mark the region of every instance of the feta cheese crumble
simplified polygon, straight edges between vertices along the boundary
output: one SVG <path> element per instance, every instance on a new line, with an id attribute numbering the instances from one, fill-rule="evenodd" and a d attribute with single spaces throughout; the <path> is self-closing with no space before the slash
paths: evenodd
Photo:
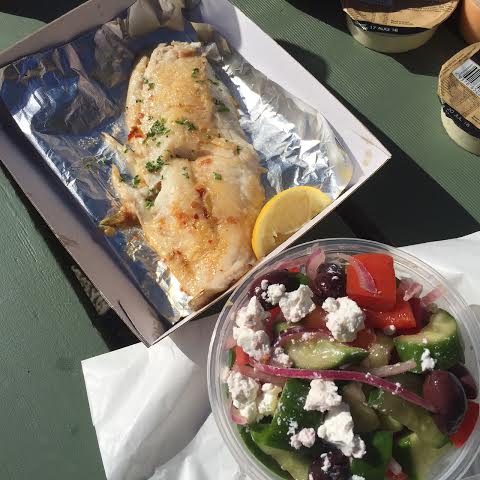
<path id="1" fill-rule="evenodd" d="M 316 438 L 315 431 L 313 428 L 304 428 L 297 434 L 295 434 L 290 437 L 290 445 L 297 450 L 304 446 L 308 448 L 312 447 L 314 443 Z"/>
<path id="2" fill-rule="evenodd" d="M 306 410 L 317 410 L 321 412 L 325 412 L 331 408 L 340 405 L 343 398 L 337 393 L 338 389 L 334 382 L 320 379 L 315 379 L 310 382 L 310 389 L 307 396 L 304 408 Z"/>
<path id="3" fill-rule="evenodd" d="M 266 294 L 266 301 L 273 305 L 278 305 L 278 304 L 280 300 L 284 295 L 286 291 L 286 289 L 285 285 L 281 284 L 273 284 L 268 286 Z"/>
<path id="4" fill-rule="evenodd" d="M 299 322 L 302 319 L 315 309 L 315 303 L 312 301 L 313 293 L 307 285 L 301 284 L 298 289 L 292 292 L 287 292 L 280 298 L 279 303 L 280 308 L 286 320 L 293 323 Z"/>
<path id="5" fill-rule="evenodd" d="M 243 328 L 252 328 L 256 327 L 258 322 L 262 322 L 264 320 L 269 317 L 269 313 L 265 312 L 257 297 L 253 296 L 250 300 L 247 306 L 240 308 L 237 313 L 236 318 L 236 323 L 238 327 Z"/>
<path id="6" fill-rule="evenodd" d="M 318 429 L 317 433 L 320 438 L 335 445 L 345 456 L 357 458 L 362 458 L 366 452 L 365 443 L 358 435 L 354 435 L 353 430 L 353 421 L 349 407 L 345 402 L 339 405 L 331 408 L 327 414 L 324 423 Z"/>
<path id="7" fill-rule="evenodd" d="M 296 421 L 292 420 L 290 420 L 289 424 L 289 428 L 287 432 L 288 435 L 293 435 L 298 427 L 298 423 Z"/>
<path id="8" fill-rule="evenodd" d="M 282 347 L 276 347 L 274 350 L 273 355 L 271 359 L 271 363 L 278 366 L 285 367 L 291 367 L 292 363 L 289 356 L 284 351 Z"/>
<path id="9" fill-rule="evenodd" d="M 230 372 L 230 373 L 227 379 L 227 384 L 232 401 L 234 407 L 238 409 L 241 416 L 249 423 L 257 421 L 258 411 L 256 401 L 260 386 L 254 379 L 245 376 L 238 372 Z"/>
<path id="10" fill-rule="evenodd" d="M 267 290 L 269 282 L 267 281 L 269 280 L 263 279 L 261 282 L 260 286 L 262 290 Z"/>
<path id="11" fill-rule="evenodd" d="M 422 372 L 427 370 L 431 370 L 434 369 L 436 363 L 435 359 L 431 357 L 431 353 L 429 349 L 427 347 L 423 352 L 421 358 L 421 366 Z"/>
<path id="12" fill-rule="evenodd" d="M 326 326 L 332 333 L 335 340 L 342 342 L 350 342 L 356 340 L 357 332 L 365 328 L 364 321 L 365 315 L 356 302 L 347 297 L 343 297 L 336 299 L 329 297 L 323 303 L 322 308 L 328 312 L 326 318 L 327 319 Z"/>
<path id="13" fill-rule="evenodd" d="M 283 388 L 277 386 L 270 383 L 264 383 L 261 389 L 262 392 L 259 397 L 257 406 L 258 410 L 258 414 L 263 418 L 265 416 L 273 415 L 277 407 L 279 396 Z"/>
<path id="14" fill-rule="evenodd" d="M 365 477 L 357 475 L 353 475 L 351 478 L 351 480 L 365 480 Z"/>
<path id="15" fill-rule="evenodd" d="M 259 361 L 270 355 L 270 339 L 264 330 L 254 330 L 250 328 L 242 328 L 233 327 L 233 338 L 246 354 L 252 357 L 256 360 Z"/>
<path id="16" fill-rule="evenodd" d="M 328 457 L 328 453 L 324 453 L 319 457 L 323 459 L 323 464 L 321 468 L 323 472 L 327 472 L 330 468 L 331 467 L 331 463 Z"/>

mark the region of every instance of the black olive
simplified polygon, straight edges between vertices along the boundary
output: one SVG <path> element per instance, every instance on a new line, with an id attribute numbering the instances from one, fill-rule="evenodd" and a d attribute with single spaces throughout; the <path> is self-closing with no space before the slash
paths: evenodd
<path id="1" fill-rule="evenodd" d="M 464 418 L 467 408 L 467 402 L 465 393 L 461 383 L 453 374 L 447 371 L 437 370 L 433 370 L 427 377 L 423 386 L 423 392 L 424 398 L 438 411 L 432 415 L 435 422 L 440 431 L 446 435 L 450 435 L 456 432 Z"/>
<path id="2" fill-rule="evenodd" d="M 317 459 L 310 465 L 309 472 L 309 480 L 348 480 L 351 476 L 349 459 L 338 450 L 333 450 L 326 453 L 326 457 L 321 457 Z M 323 470 L 325 462 L 329 466 Z"/>
<path id="3" fill-rule="evenodd" d="M 346 294 L 346 276 L 344 267 L 335 263 L 325 263 L 320 265 L 315 278 L 311 283 L 311 288 L 315 296 L 314 299 L 317 304 L 321 305 L 326 298 L 331 297 L 335 298 L 344 297 Z"/>
<path id="4" fill-rule="evenodd" d="M 461 364 L 457 364 L 448 370 L 455 375 L 458 379 L 462 385 L 466 395 L 467 399 L 476 399 L 478 394 L 478 390 L 477 386 L 473 377 L 469 371 L 465 366 Z"/>
<path id="5" fill-rule="evenodd" d="M 298 273 L 290 272 L 287 270 L 273 270 L 262 275 L 256 278 L 250 287 L 249 292 L 249 296 L 256 296 L 264 309 L 269 310 L 275 307 L 262 296 L 266 291 L 261 289 L 261 284 L 263 280 L 267 280 L 269 285 L 277 284 L 281 284 L 285 286 L 287 292 L 297 290 L 300 285 L 300 279 Z"/>

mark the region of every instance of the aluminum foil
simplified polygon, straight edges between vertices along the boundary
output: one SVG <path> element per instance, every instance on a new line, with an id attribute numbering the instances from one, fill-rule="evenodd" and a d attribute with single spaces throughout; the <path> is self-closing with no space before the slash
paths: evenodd
<path id="1" fill-rule="evenodd" d="M 241 126 L 256 149 L 266 170 L 262 179 L 268 198 L 280 191 L 296 185 L 316 185 L 333 199 L 337 198 L 348 185 L 352 177 L 353 164 L 324 118 L 318 113 L 267 78 L 238 53 L 229 49 L 225 41 L 205 26 L 189 23 L 182 15 L 180 7 L 184 3 L 171 0 L 140 0 L 118 17 L 66 44 L 21 58 L 3 69 L 0 81 L 0 95 L 19 127 L 78 202 L 90 220 L 91 228 L 95 229 L 118 203 L 110 180 L 112 163 L 123 166 L 122 152 L 111 147 L 110 136 L 123 143 L 127 136 L 123 116 L 129 77 L 137 57 L 162 42 L 207 40 L 204 47 L 210 62 L 239 104 Z M 188 296 L 182 292 L 178 282 L 145 242 L 140 229 L 128 229 L 108 238 L 111 254 L 115 256 L 160 315 L 172 323 L 191 313 Z"/>

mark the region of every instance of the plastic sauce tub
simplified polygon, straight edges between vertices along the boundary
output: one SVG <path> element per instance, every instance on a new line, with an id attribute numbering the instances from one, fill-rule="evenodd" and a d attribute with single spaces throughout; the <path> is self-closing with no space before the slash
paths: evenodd
<path id="1" fill-rule="evenodd" d="M 208 387 L 209 397 L 215 421 L 228 448 L 243 472 L 253 480 L 275 480 L 280 478 L 260 462 L 251 454 L 242 440 L 236 425 L 230 419 L 230 409 L 227 391 L 223 380 L 227 366 L 228 349 L 226 343 L 231 336 L 235 318 L 235 313 L 247 300 L 249 287 L 254 279 L 275 268 L 279 263 L 309 255 L 314 248 L 322 247 L 327 256 L 337 253 L 350 254 L 380 252 L 393 256 L 396 275 L 410 277 L 424 286 L 424 291 L 428 291 L 438 286 L 445 288 L 445 294 L 435 303 L 449 312 L 458 320 L 465 346 L 465 363 L 478 384 L 480 364 L 480 327 L 473 312 L 459 294 L 447 284 L 445 279 L 429 266 L 413 256 L 392 247 L 375 242 L 355 239 L 325 239 L 300 245 L 287 250 L 267 263 L 262 268 L 251 273 L 234 292 L 220 314 L 211 341 L 208 362 Z M 449 453 L 437 461 L 431 470 L 427 480 L 453 480 L 461 478 L 475 459 L 480 450 L 480 430 L 477 425 L 476 429 L 463 447 L 459 449 L 451 449 Z"/>

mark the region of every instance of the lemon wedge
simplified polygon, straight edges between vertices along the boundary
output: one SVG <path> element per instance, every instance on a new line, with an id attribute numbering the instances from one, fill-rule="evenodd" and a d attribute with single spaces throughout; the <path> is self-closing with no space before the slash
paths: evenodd
<path id="1" fill-rule="evenodd" d="M 258 259 L 267 255 L 297 231 L 307 222 L 332 203 L 332 200 L 323 192 L 317 188 L 309 186 L 297 186 L 283 191 L 277 194 L 273 197 L 264 205 L 257 218 L 252 235 L 252 247 L 255 254 Z"/>

